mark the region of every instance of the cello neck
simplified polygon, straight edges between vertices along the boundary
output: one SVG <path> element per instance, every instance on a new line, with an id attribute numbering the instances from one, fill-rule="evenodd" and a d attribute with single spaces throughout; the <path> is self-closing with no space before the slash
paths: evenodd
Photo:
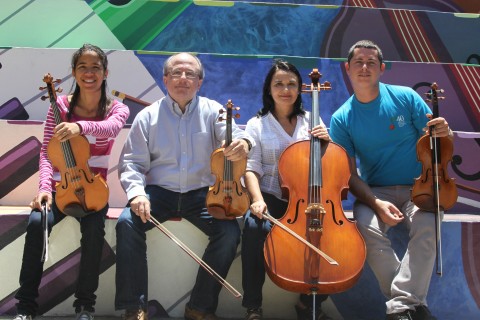
<path id="1" fill-rule="evenodd" d="M 318 189 L 322 186 L 322 176 L 321 153 L 322 146 L 321 143 L 321 139 L 312 136 L 310 140 L 310 157 L 309 180 L 309 203 L 321 203 L 321 194 Z M 310 122 L 310 128 L 312 129 L 320 124 L 319 97 L 319 92 L 322 90 L 330 90 L 331 86 L 329 82 L 326 82 L 320 85 L 319 81 L 322 75 L 319 73 L 318 69 L 313 69 L 309 76 L 312 82 L 309 86 L 302 84 L 302 92 L 307 93 L 311 93 L 312 97 L 312 108 Z"/>

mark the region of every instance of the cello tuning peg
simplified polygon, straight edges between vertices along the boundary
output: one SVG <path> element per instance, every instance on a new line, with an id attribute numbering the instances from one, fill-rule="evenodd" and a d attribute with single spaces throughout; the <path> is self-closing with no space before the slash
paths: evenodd
<path id="1" fill-rule="evenodd" d="M 240 114 L 236 113 L 238 114 L 235 114 L 234 116 L 236 119 L 240 118 Z"/>
<path id="2" fill-rule="evenodd" d="M 226 111 L 224 109 L 220 109 L 219 112 L 221 114 L 222 114 Z"/>
<path id="3" fill-rule="evenodd" d="M 49 98 L 47 97 L 49 96 L 41 96 L 41 100 L 44 101 Z"/>
<path id="4" fill-rule="evenodd" d="M 237 106 L 232 109 L 237 111 L 240 110 L 240 107 Z"/>
<path id="5" fill-rule="evenodd" d="M 56 92 L 60 93 L 63 92 L 63 89 L 59 87 L 57 89 L 56 87 Z"/>
<path id="6" fill-rule="evenodd" d="M 48 87 L 39 87 L 39 90 L 43 91 L 44 90 Z"/>

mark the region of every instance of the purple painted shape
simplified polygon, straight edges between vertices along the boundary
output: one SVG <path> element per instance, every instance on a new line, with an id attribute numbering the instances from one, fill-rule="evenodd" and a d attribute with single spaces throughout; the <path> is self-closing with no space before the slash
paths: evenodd
<path id="1" fill-rule="evenodd" d="M 40 141 L 36 137 L 31 136 L 9 151 L 0 157 L 0 177 L 2 177 L 2 181 L 0 184 L 0 199 L 13 190 L 36 172 L 38 171 L 38 164 L 41 145 Z"/>
<path id="2" fill-rule="evenodd" d="M 4 214 L 0 215 L 0 250 L 1 250 L 12 242 L 24 233 L 26 228 L 29 212 L 25 214 L 14 214 L 10 215 Z"/>
<path id="3" fill-rule="evenodd" d="M 27 112 L 24 107 L 18 99 L 18 98 L 14 97 L 2 105 L 0 107 L 0 119 L 4 119 L 6 120 L 10 119 L 21 120 L 26 120 L 29 118 L 29 114 Z"/>

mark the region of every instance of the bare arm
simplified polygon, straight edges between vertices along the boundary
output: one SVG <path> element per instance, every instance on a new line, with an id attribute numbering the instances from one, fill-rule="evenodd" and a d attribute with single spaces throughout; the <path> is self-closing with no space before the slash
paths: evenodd
<path id="1" fill-rule="evenodd" d="M 259 182 L 259 178 L 258 174 L 252 171 L 247 171 L 245 175 L 245 183 L 246 187 L 252 198 L 252 203 L 250 207 L 251 213 L 255 215 L 259 218 L 262 218 L 263 214 L 267 207 L 265 202 L 261 193 Z"/>
<path id="2" fill-rule="evenodd" d="M 358 175 L 355 158 L 351 157 L 350 159 L 352 171 L 351 176 L 349 183 L 350 191 L 358 200 L 364 203 L 373 209 L 376 213 L 379 218 L 386 224 L 390 226 L 395 226 L 404 219 L 403 215 L 397 207 L 391 203 L 377 198 L 373 193 L 369 185 L 364 182 Z"/>

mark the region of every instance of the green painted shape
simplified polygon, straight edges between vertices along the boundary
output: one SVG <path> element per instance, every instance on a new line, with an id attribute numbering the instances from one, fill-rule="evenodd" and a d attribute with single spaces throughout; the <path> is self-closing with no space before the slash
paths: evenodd
<path id="1" fill-rule="evenodd" d="M 189 6 L 193 3 L 190 1 L 168 2 L 158 1 L 134 1 L 122 6 L 114 6 L 103 0 L 97 0 L 90 4 L 91 7 L 117 37 L 122 44 L 129 50 L 141 50 L 147 46 L 163 29 Z"/>
<path id="2" fill-rule="evenodd" d="M 92 10 L 85 1 L 73 0 L 62 0 L 61 5 L 58 0 L 27 1 L 21 0 L 9 1 L 1 0 L 0 27 L 0 47 L 63 48 L 78 48 L 86 42 L 92 43 L 103 48 L 114 49 L 124 49 L 123 46 Z"/>

